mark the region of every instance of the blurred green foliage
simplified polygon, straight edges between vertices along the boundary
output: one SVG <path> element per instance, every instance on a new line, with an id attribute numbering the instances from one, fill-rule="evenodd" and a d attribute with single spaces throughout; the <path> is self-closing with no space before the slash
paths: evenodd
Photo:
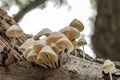
<path id="1" fill-rule="evenodd" d="M 54 7 L 58 8 L 63 5 L 68 5 L 69 6 L 67 2 L 67 0 L 0 0 L 0 8 L 1 8 L 7 11 L 10 11 L 10 8 L 13 6 L 18 6 L 19 10 L 17 14 L 13 15 L 16 21 L 18 22 L 22 19 L 20 18 L 23 18 L 24 15 L 35 8 L 45 9 L 44 8 L 48 5 L 46 3 L 50 1 L 54 4 Z"/>

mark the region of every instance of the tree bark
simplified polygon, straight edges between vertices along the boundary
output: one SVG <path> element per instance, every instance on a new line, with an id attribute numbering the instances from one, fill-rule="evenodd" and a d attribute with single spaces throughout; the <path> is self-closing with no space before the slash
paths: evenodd
<path id="1" fill-rule="evenodd" d="M 94 35 L 92 37 L 92 42 L 93 46 L 97 52 L 102 56 L 100 57 L 108 58 L 112 60 L 116 60 L 120 61 L 120 35 L 119 37 L 120 31 L 120 8 L 119 3 L 120 5 L 120 0 L 97 0 L 97 13 L 98 13 L 96 17 L 95 25 L 94 30 Z"/>
<path id="2" fill-rule="evenodd" d="M 7 15 L 7 14 L 4 10 L 0 9 L 0 44 L 3 45 L 4 48 L 5 46 L 9 48 L 10 48 L 12 44 L 10 43 L 12 43 L 11 38 L 10 38 L 7 36 L 6 35 L 5 31 L 6 33 L 6 31 L 11 25 L 16 24 L 17 26 L 17 24 L 13 18 Z M 24 35 L 20 36 L 22 37 L 16 38 L 16 44 L 15 48 L 17 48 L 28 38 Z"/>
<path id="3" fill-rule="evenodd" d="M 17 63 L 13 64 L 12 64 L 6 68 L 4 67 L 0 67 L 0 79 L 3 80 L 102 80 L 102 74 L 100 69 L 101 65 L 97 63 L 88 61 L 83 61 L 82 59 L 74 57 L 74 56 L 67 54 L 64 60 L 64 64 L 60 67 L 56 69 L 46 69 L 34 64 L 33 66 L 33 64 L 26 61 L 18 61 Z"/>
<path id="4" fill-rule="evenodd" d="M 8 56 L 12 46 L 13 39 L 7 36 L 6 35 L 6 31 L 11 25 L 16 24 L 17 26 L 17 24 L 13 18 L 7 15 L 7 14 L 4 10 L 0 9 L 0 46 L 2 46 L 4 50 L 3 51 L 1 54 L 2 54 L 2 57 Z M 13 52 L 17 53 L 15 54 L 20 54 L 22 53 L 18 50 L 19 46 L 28 38 L 24 35 L 22 35 L 22 36 L 15 39 L 15 43 L 16 41 L 15 45 L 16 44 L 14 48 L 14 51 Z M 10 61 L 6 61 L 9 63 L 10 63 Z M 12 58 L 14 58 L 13 56 Z"/>

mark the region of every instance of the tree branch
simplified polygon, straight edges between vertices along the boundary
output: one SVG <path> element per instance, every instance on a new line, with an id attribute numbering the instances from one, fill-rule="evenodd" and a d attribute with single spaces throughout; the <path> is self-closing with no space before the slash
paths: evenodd
<path id="1" fill-rule="evenodd" d="M 15 15 L 14 18 L 16 21 L 17 22 L 18 22 L 23 18 L 26 13 L 32 10 L 42 4 L 48 0 L 35 0 L 33 1 L 32 1 L 18 12 L 19 13 Z"/>

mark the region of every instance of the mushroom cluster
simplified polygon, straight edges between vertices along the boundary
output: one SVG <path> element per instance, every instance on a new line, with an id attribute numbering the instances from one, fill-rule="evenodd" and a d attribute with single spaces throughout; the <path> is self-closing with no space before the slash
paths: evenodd
<path id="1" fill-rule="evenodd" d="M 74 49 L 73 52 L 75 56 L 77 56 L 76 50 L 77 48 L 82 47 L 83 49 L 82 53 L 83 53 L 83 60 L 85 60 L 85 51 L 84 51 L 84 45 L 87 45 L 87 41 L 85 39 L 84 35 L 79 35 L 77 34 L 76 35 L 72 33 L 71 36 L 76 36 L 76 37 L 73 38 L 71 41 L 74 46 Z M 79 32 L 79 33 L 84 30 L 84 25 L 82 24 L 82 22 L 80 22 L 78 19 L 74 19 L 70 24 L 71 27 L 75 28 L 77 30 L 77 32 Z M 77 35 L 77 36 L 76 36 Z M 79 38 L 79 39 L 78 39 Z"/>
<path id="2" fill-rule="evenodd" d="M 51 68 L 55 68 L 62 65 L 65 51 L 67 53 L 74 53 L 75 57 L 77 55 L 76 52 L 76 48 L 83 46 L 83 55 L 84 54 L 84 44 L 85 45 L 87 44 L 86 40 L 80 34 L 80 33 L 84 28 L 83 24 L 78 20 L 76 19 L 74 19 L 70 24 L 69 26 L 63 28 L 57 32 L 54 32 L 47 28 L 42 29 L 41 31 L 31 38 L 29 38 L 19 47 L 19 51 L 21 51 L 22 52 L 24 57 L 30 62 L 34 62 L 46 68 L 50 67 Z M 20 60 L 21 56 L 20 54 L 15 54 L 13 48 L 14 50 L 15 42 L 16 42 L 15 39 L 23 34 L 23 31 L 18 25 L 14 24 L 9 27 L 6 32 L 6 35 L 12 39 L 12 45 L 10 53 L 19 60 Z M 42 36 L 46 36 L 45 38 L 41 38 Z M 83 56 L 83 59 L 85 59 L 85 55 L 84 55 Z"/>
<path id="3" fill-rule="evenodd" d="M 47 28 L 45 28 L 43 29 L 34 36 L 32 38 L 28 38 L 19 48 L 19 49 L 23 54 L 23 55 L 27 61 L 28 60 L 29 62 L 33 62 L 45 68 L 56 68 L 62 65 L 63 64 L 64 54 L 65 53 L 69 53 L 74 52 L 74 53 L 76 57 L 76 52 L 75 52 L 77 47 L 86 45 L 87 44 L 84 38 L 82 37 L 80 37 L 80 33 L 84 28 L 83 24 L 79 21 L 79 20 L 75 19 L 70 23 L 70 25 L 61 29 L 60 31 L 54 32 Z M 45 38 L 42 38 L 42 36 L 45 36 Z M 84 57 L 85 59 L 85 56 Z"/>

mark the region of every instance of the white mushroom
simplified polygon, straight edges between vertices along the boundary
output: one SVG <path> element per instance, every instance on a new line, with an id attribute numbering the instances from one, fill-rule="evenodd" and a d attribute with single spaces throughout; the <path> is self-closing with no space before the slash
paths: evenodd
<path id="1" fill-rule="evenodd" d="M 26 48 L 30 47 L 31 46 L 35 43 L 35 40 L 32 38 L 30 38 L 26 40 L 19 48 L 20 51 L 24 52 Z"/>
<path id="2" fill-rule="evenodd" d="M 42 48 L 46 45 L 46 42 L 47 38 L 44 38 L 36 41 L 35 42 L 33 46 L 34 51 L 37 53 L 39 53 Z"/>
<path id="3" fill-rule="evenodd" d="M 48 37 L 46 41 L 46 44 L 49 45 L 56 42 L 58 40 L 63 37 L 66 37 L 63 33 L 59 32 L 55 32 L 51 33 Z"/>
<path id="4" fill-rule="evenodd" d="M 108 72 L 109 73 L 110 79 L 111 80 L 113 80 L 111 72 L 114 70 L 115 70 L 115 65 L 111 60 L 107 59 L 108 60 L 105 60 L 101 68 L 103 70 L 101 71 Z"/>
<path id="5" fill-rule="evenodd" d="M 55 63 L 56 62 L 58 61 L 58 57 L 56 53 L 52 50 L 50 46 L 46 45 L 41 49 L 41 50 L 38 55 L 39 56 L 40 56 L 48 60 L 48 62 L 50 62 L 51 63 L 53 68 L 56 68 Z"/>
<path id="6" fill-rule="evenodd" d="M 80 37 L 80 33 L 79 32 L 76 28 L 72 27 L 68 26 L 70 27 L 65 27 L 59 31 L 66 35 L 69 40 L 71 41 L 75 39 Z"/>
<path id="7" fill-rule="evenodd" d="M 84 25 L 82 24 L 83 23 L 78 20 L 78 19 L 74 19 L 70 24 L 70 26 L 75 28 L 81 32 L 84 28 Z"/>
<path id="8" fill-rule="evenodd" d="M 76 50 L 78 46 L 77 43 L 78 45 L 78 41 L 76 41 L 76 39 L 70 42 L 72 43 L 74 47 L 73 53 L 76 57 L 77 55 L 77 54 Z"/>
<path id="9" fill-rule="evenodd" d="M 44 35 L 47 37 L 49 36 L 50 33 L 51 35 L 52 31 L 48 28 L 44 28 L 34 36 L 35 41 L 36 40 L 40 39 L 38 38 Z"/>
<path id="10" fill-rule="evenodd" d="M 85 53 L 84 49 L 84 45 L 87 45 L 87 43 L 84 37 L 84 35 L 82 35 L 80 39 L 78 41 L 77 45 L 82 46 L 83 50 L 83 60 L 85 60 L 85 54 L 84 51 Z"/>
<path id="11" fill-rule="evenodd" d="M 11 53 L 16 57 L 19 61 L 21 57 L 20 54 L 16 54 L 12 52 L 15 45 L 15 38 L 21 36 L 23 34 L 23 30 L 18 25 L 13 25 L 11 26 L 7 29 L 6 34 L 8 37 L 13 37 L 13 43 L 12 43 Z M 16 55 L 18 56 L 17 58 Z M 19 58 L 18 57 L 19 57 Z"/>
<path id="12" fill-rule="evenodd" d="M 70 40 L 65 37 L 64 37 L 60 39 L 56 42 L 56 45 L 60 48 L 62 48 L 62 51 L 60 61 L 60 67 L 62 65 L 64 52 L 65 48 L 67 48 L 70 54 L 71 51 L 73 51 L 74 47 L 72 43 L 71 44 Z"/>
<path id="13" fill-rule="evenodd" d="M 32 51 L 31 49 L 27 55 L 26 59 L 30 62 L 34 62 L 35 61 L 37 57 L 37 53 L 32 49 Z"/>
<path id="14" fill-rule="evenodd" d="M 60 50 L 58 46 L 54 43 L 52 43 L 48 46 L 50 46 L 54 52 L 58 55 L 58 54 Z"/>
<path id="15" fill-rule="evenodd" d="M 28 47 L 27 47 L 23 53 L 23 56 L 26 58 L 29 52 L 33 49 L 33 45 L 32 45 Z"/>
<path id="16" fill-rule="evenodd" d="M 48 60 L 48 59 L 45 58 L 39 55 L 38 55 L 36 59 L 35 58 L 35 63 L 45 68 L 48 68 L 48 65 L 51 69 L 52 67 L 52 66 Z"/>

